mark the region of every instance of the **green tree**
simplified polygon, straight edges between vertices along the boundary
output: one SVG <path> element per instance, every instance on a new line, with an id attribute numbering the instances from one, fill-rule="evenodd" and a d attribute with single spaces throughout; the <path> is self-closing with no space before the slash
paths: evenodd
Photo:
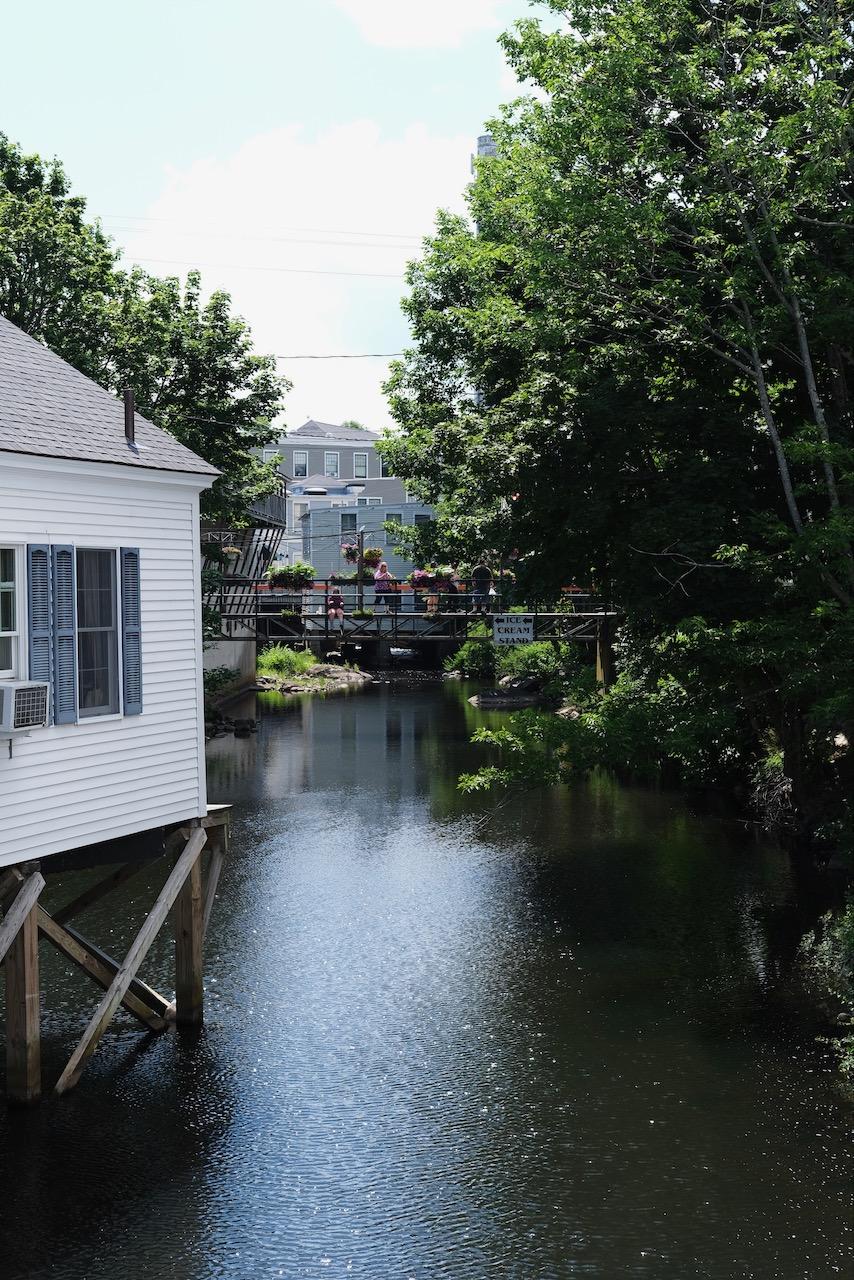
<path id="1" fill-rule="evenodd" d="M 276 374 L 274 357 L 254 355 L 247 322 L 232 314 L 229 295 L 216 290 L 203 302 L 199 273 L 190 272 L 183 287 L 176 278 L 159 279 L 136 268 L 127 273 L 117 266 L 118 252 L 99 226 L 85 221 L 85 199 L 73 194 L 61 163 L 27 155 L 0 133 L 0 312 L 108 389 L 118 393 L 126 385 L 133 387 L 140 411 L 221 470 L 222 475 L 202 500 L 205 517 L 228 525 L 246 524 L 253 499 L 275 492 L 280 482 L 275 465 L 261 463 L 254 452 L 277 436 L 270 422 L 279 411 L 288 383 Z"/>
<path id="2" fill-rule="evenodd" d="M 107 306 L 117 287 L 116 250 L 99 226 L 85 222 L 85 199 L 71 194 L 69 181 L 59 161 L 44 162 L 36 155 L 27 155 L 0 132 L 0 314 L 40 340 L 87 375 L 102 380 L 109 347 Z"/>
<path id="3" fill-rule="evenodd" d="M 200 274 L 190 271 L 183 287 L 177 278 L 161 279 L 135 269 L 121 281 L 121 288 L 110 307 L 111 357 L 107 376 L 112 387 L 133 386 L 139 410 L 223 472 L 211 490 L 201 498 L 205 517 L 223 524 L 243 524 L 252 500 L 276 491 L 280 481 L 275 463 L 262 463 L 255 453 L 275 435 L 269 423 L 279 411 L 287 383 L 276 374 L 274 357 L 253 354 L 250 330 L 244 320 L 231 314 L 229 294 L 217 290 L 202 302 Z"/>
<path id="4" fill-rule="evenodd" d="M 525 20 L 504 41 L 512 63 L 542 94 L 515 102 L 492 127 L 499 154 L 481 162 L 469 198 L 472 222 L 442 214 L 424 258 L 410 269 L 408 308 L 416 346 L 392 372 L 388 390 L 401 433 L 382 446 L 396 473 L 437 504 L 438 520 L 424 537 L 464 554 L 483 546 L 519 551 L 521 583 L 554 590 L 569 576 L 591 578 L 625 607 L 641 682 L 676 678 L 688 691 L 687 714 L 710 686 L 736 715 L 726 750 L 758 754 L 771 733 L 779 739 L 797 803 L 814 828 L 817 798 L 842 794 L 834 736 L 854 730 L 852 650 L 852 429 L 849 388 L 854 366 L 854 312 L 852 308 L 853 38 L 847 7 L 835 0 L 731 0 L 711 7 L 698 0 L 577 0 L 549 5 L 567 19 L 557 34 Z"/>

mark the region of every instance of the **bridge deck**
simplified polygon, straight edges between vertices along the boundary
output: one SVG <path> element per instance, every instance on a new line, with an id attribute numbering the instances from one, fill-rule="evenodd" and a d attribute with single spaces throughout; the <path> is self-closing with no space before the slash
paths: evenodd
<path id="1" fill-rule="evenodd" d="M 342 620 L 331 619 L 324 613 L 303 612 L 290 631 L 293 637 L 334 639 L 340 636 L 349 641 L 360 639 L 384 641 L 405 647 L 407 643 L 462 641 L 474 633 L 486 631 L 485 639 L 491 636 L 492 615 L 466 614 L 455 612 L 427 614 L 392 611 L 386 613 L 376 613 L 370 618 L 356 617 L 347 612 Z M 602 609 L 594 612 L 513 614 L 514 619 L 531 619 L 534 640 L 595 640 L 598 626 L 604 621 L 619 617 L 616 612 Z M 270 628 L 271 638 L 277 631 L 281 639 L 288 639 L 288 625 L 270 615 L 270 621 L 279 624 Z"/>

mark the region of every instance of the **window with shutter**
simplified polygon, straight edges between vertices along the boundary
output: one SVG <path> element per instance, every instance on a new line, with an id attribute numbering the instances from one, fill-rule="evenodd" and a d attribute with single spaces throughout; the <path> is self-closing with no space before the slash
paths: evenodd
<path id="1" fill-rule="evenodd" d="M 121 548 L 121 594 L 123 691 L 124 715 L 139 715 L 142 711 L 141 611 L 139 551 L 135 548 Z"/>
<path id="2" fill-rule="evenodd" d="M 115 551 L 98 549 L 77 549 L 77 669 L 79 681 L 79 714 L 81 718 L 118 713 L 119 709 L 118 636 L 116 601 Z"/>

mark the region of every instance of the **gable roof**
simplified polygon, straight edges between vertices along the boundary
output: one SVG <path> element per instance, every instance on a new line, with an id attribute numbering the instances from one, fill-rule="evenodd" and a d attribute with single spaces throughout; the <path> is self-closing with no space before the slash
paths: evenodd
<path id="1" fill-rule="evenodd" d="M 138 413 L 135 417 L 135 450 L 127 443 L 124 431 L 124 406 L 121 401 L 0 315 L 0 450 L 23 454 L 120 464 L 133 467 L 216 476 L 219 471 Z"/>
<path id="2" fill-rule="evenodd" d="M 287 434 L 286 440 L 292 437 L 309 437 L 370 442 L 380 440 L 379 434 L 367 430 L 320 422 L 313 420 L 308 420 L 302 426 Z"/>

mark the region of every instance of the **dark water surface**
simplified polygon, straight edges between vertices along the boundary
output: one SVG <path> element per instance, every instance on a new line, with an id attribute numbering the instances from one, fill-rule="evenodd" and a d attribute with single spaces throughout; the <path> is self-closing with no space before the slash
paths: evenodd
<path id="1" fill-rule="evenodd" d="M 456 774 L 477 761 L 467 736 L 477 718 L 456 686 L 392 684 L 355 697 L 268 705 L 258 737 L 217 740 L 210 749 L 210 798 L 235 803 L 234 844 L 208 941 L 206 1030 L 197 1041 L 173 1034 L 146 1041 L 129 1022 L 117 1021 L 73 1094 L 28 1112 L 0 1116 L 0 1276 L 86 1280 L 306 1277 L 372 1280 L 557 1280 L 570 1277 L 825 1279 L 852 1276 L 850 1112 L 838 1095 L 812 1023 L 791 1000 L 786 975 L 799 918 L 787 860 L 722 823 L 692 813 L 687 799 L 596 782 L 572 791 L 530 792 L 507 800 L 464 800 L 455 789 Z M 54 1080 L 97 1000 L 92 990 L 43 947 L 45 1078 Z M 100 903 L 80 925 L 110 950 L 120 950 L 132 930 Z M 171 956 L 164 938 L 142 972 L 154 986 L 171 989 Z M 137 920 L 164 873 L 159 868 L 132 884 Z"/>

